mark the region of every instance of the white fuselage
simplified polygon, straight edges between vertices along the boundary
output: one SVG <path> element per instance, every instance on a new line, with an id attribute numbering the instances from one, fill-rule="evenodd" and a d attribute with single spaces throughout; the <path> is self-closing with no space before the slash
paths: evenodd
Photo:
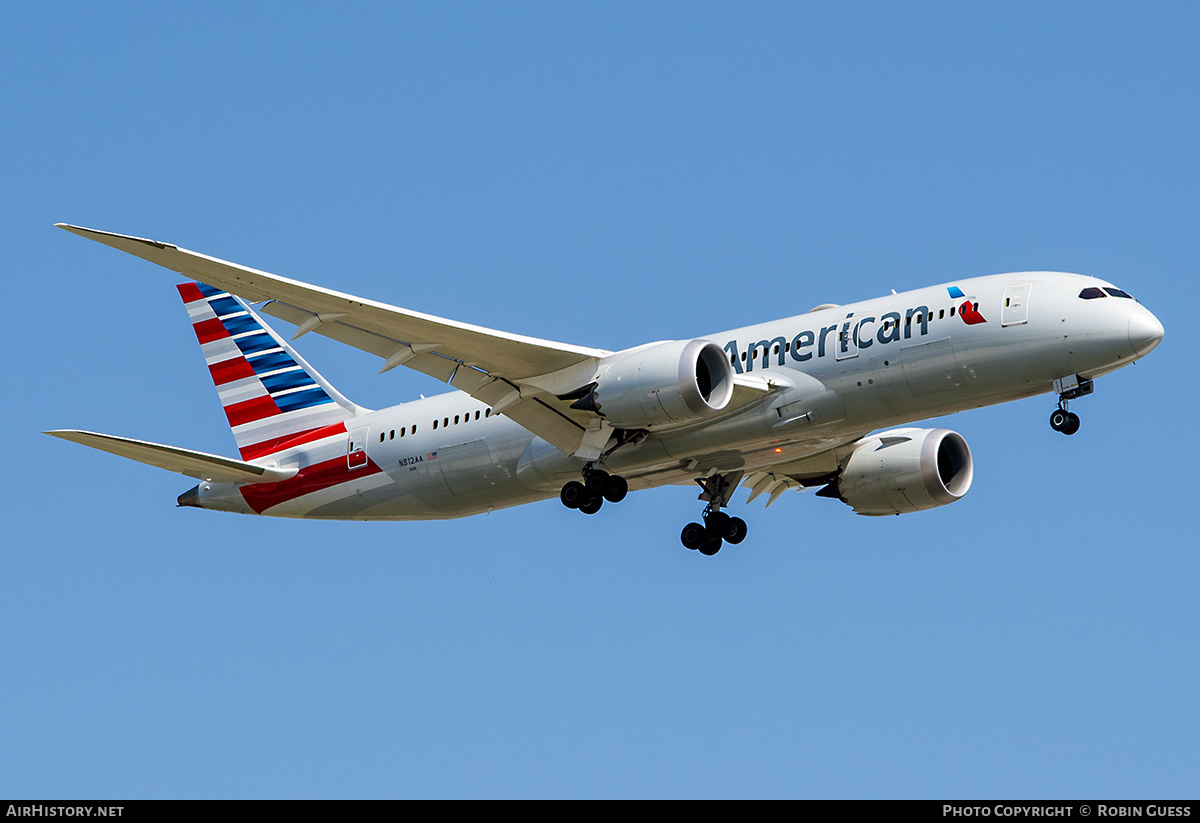
<path id="1" fill-rule="evenodd" d="M 651 431 L 648 437 L 612 451 L 603 468 L 626 477 L 632 490 L 686 481 L 712 471 L 752 470 L 823 455 L 874 430 L 1052 391 L 1054 380 L 1071 374 L 1090 379 L 1124 366 L 1148 352 L 1161 339 L 1162 327 L 1149 311 L 1129 297 L 1080 298 L 1081 290 L 1111 284 L 1075 274 L 1028 272 L 975 278 L 835 307 L 707 336 L 724 349 L 750 398 L 715 419 Z M 556 496 L 565 481 L 578 478 L 584 461 L 565 454 L 465 393 L 452 392 L 361 415 L 346 424 L 351 429 L 270 457 L 266 466 L 301 469 L 298 476 L 282 483 L 241 486 L 202 482 L 191 505 L 272 516 L 396 520 L 460 517 Z"/>

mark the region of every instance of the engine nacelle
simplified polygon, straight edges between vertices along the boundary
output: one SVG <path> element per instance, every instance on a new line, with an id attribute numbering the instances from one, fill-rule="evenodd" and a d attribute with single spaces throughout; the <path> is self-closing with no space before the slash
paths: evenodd
<path id="1" fill-rule="evenodd" d="M 600 364 L 597 380 L 589 399 L 592 408 L 612 426 L 624 428 L 643 428 L 672 425 L 711 417 L 725 408 L 732 397 L 734 373 L 725 351 L 713 341 L 695 340 L 661 342 L 618 353 Z"/>
<path id="2" fill-rule="evenodd" d="M 973 462 L 967 442 L 958 433 L 943 429 L 909 429 L 892 430 L 869 437 L 852 452 L 837 480 L 837 490 L 841 499 L 862 515 L 891 515 L 935 508 L 958 500 L 969 490 L 973 475 Z"/>

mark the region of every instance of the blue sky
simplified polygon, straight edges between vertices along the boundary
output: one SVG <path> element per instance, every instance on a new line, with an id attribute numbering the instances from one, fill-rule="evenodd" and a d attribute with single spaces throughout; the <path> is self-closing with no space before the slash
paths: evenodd
<path id="1" fill-rule="evenodd" d="M 64 4 L 6 7 L 0 38 L 1 235 L 7 257 L 3 422 L 9 433 L 0 593 L 0 796 L 91 797 L 1195 797 L 1200 764 L 1198 583 L 1192 333 L 1200 209 L 1200 11 L 1185 3 L 639 4 L 206 4 Z M 146 236 L 339 290 L 494 328 L 609 349 L 705 333 L 968 276 L 1027 269 L 1075 270 L 1110 279 L 1142 300 L 1165 324 L 1166 340 L 1147 360 L 1098 381 L 1074 438 L 1050 431 L 1048 395 L 945 419 L 973 448 L 976 483 L 961 502 L 898 518 L 861 518 L 836 501 L 789 493 L 768 509 L 736 499 L 751 538 L 711 559 L 681 549 L 677 532 L 701 511 L 692 488 L 653 489 L 586 519 L 553 501 L 454 522 L 394 524 L 288 522 L 174 508 L 188 480 L 40 435 L 45 428 L 80 427 L 232 455 L 235 449 L 168 272 L 52 228 L 58 220 Z M 299 349 L 353 401 L 377 408 L 445 387 L 310 334 Z"/>

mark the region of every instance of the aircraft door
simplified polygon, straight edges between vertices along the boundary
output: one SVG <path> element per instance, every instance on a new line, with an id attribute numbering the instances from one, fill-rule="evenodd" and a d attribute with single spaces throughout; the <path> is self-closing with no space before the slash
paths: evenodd
<path id="1" fill-rule="evenodd" d="M 857 357 L 859 353 L 859 343 L 857 325 L 863 317 L 851 316 L 843 320 L 837 328 L 835 346 L 836 361 Z"/>
<path id="2" fill-rule="evenodd" d="M 348 438 L 347 465 L 348 469 L 352 470 L 364 467 L 368 462 L 366 446 L 369 427 L 359 427 L 350 432 Z"/>
<path id="3" fill-rule="evenodd" d="M 1023 324 L 1028 322 L 1028 305 L 1032 284 L 1023 284 L 1010 286 L 1005 290 L 1001 314 L 1001 327 Z"/>

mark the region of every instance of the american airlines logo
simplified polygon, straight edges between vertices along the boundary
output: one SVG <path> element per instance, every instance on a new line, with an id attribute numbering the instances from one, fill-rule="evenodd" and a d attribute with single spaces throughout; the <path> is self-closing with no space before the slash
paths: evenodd
<path id="1" fill-rule="evenodd" d="M 947 289 L 951 299 L 964 300 L 958 308 L 958 316 L 968 325 L 974 325 L 988 322 L 978 310 L 978 305 L 972 297 L 968 297 L 956 286 L 952 286 Z"/>

